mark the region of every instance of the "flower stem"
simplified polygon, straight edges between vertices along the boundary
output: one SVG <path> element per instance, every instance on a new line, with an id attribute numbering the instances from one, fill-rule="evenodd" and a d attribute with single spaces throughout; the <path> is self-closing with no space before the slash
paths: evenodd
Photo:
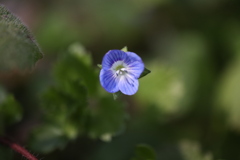
<path id="1" fill-rule="evenodd" d="M 21 146 L 11 141 L 6 138 L 0 137 L 0 143 L 4 144 L 8 146 L 15 151 L 19 153 L 23 156 L 27 158 L 29 160 L 39 160 L 28 151 Z"/>

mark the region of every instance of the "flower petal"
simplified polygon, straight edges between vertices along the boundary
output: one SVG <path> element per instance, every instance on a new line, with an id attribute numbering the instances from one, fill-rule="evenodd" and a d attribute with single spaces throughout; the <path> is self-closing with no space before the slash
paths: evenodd
<path id="1" fill-rule="evenodd" d="M 128 73 L 132 74 L 136 77 L 134 78 L 139 78 L 141 74 L 144 70 L 144 64 L 141 58 L 136 54 L 132 52 L 126 52 L 128 56 L 124 59 L 124 63 L 127 64 L 128 67 L 127 68 Z"/>
<path id="2" fill-rule="evenodd" d="M 116 77 L 115 76 L 112 70 L 107 70 L 101 69 L 100 74 L 100 82 L 103 88 L 107 91 L 111 93 L 115 93 L 115 92 L 119 91 L 118 84 L 119 79 Z"/>
<path id="3" fill-rule="evenodd" d="M 134 59 L 138 61 L 142 61 L 143 60 L 139 57 L 141 56 L 138 56 L 136 53 L 132 52 L 128 52 L 130 51 L 126 52 L 129 57 L 131 57 L 131 59 Z"/>
<path id="4" fill-rule="evenodd" d="M 139 83 L 137 79 L 132 75 L 131 74 L 127 74 L 125 75 L 120 77 L 119 84 L 118 84 L 120 91 L 124 94 L 128 95 L 132 95 L 136 93 L 138 89 Z"/>
<path id="5" fill-rule="evenodd" d="M 141 61 L 135 61 L 133 62 L 129 64 L 128 63 L 128 67 L 127 70 L 129 74 L 133 74 L 137 80 L 139 78 L 141 74 L 144 70 L 144 63 Z"/>
<path id="6" fill-rule="evenodd" d="M 102 68 L 106 70 L 111 68 L 114 63 L 115 62 L 124 60 L 127 56 L 128 55 L 124 52 L 120 50 L 109 50 L 111 51 L 107 52 L 103 58 L 102 64 Z"/>

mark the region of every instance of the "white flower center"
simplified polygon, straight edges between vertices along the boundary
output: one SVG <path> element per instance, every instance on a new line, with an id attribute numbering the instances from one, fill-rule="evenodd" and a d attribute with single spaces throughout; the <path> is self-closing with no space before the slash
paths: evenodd
<path id="1" fill-rule="evenodd" d="M 126 68 L 127 68 L 127 65 L 122 61 L 118 61 L 114 63 L 112 67 L 112 70 L 115 72 L 116 76 L 121 76 L 127 74 L 128 72 Z"/>

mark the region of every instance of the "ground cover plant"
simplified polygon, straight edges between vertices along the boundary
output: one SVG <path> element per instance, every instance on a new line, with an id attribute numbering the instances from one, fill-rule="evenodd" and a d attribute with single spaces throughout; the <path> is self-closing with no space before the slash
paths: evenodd
<path id="1" fill-rule="evenodd" d="M 200 1 L 188 0 L 181 1 L 131 0 L 115 1 L 107 0 L 96 1 L 76 0 L 43 1 L 37 0 L 0 0 L 0 160 L 20 160 L 24 159 L 35 160 L 182 160 L 234 160 L 239 159 L 240 135 L 240 96 L 240 49 L 239 45 L 240 39 L 239 2 L 234 0 L 208 1 Z"/>

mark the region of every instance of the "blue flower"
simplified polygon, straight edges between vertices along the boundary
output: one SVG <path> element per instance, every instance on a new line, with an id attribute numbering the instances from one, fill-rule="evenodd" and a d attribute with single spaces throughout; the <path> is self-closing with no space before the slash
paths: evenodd
<path id="1" fill-rule="evenodd" d="M 119 91 L 119 90 L 124 94 L 128 95 L 132 95 L 136 93 L 138 89 L 139 85 L 138 79 L 143 71 L 144 69 L 144 64 L 141 59 L 138 55 L 132 52 L 125 52 L 121 50 L 109 50 L 111 51 L 107 52 L 103 58 L 102 64 L 102 68 L 100 72 L 100 82 L 103 88 L 107 91 L 111 93 L 114 93 Z"/>

